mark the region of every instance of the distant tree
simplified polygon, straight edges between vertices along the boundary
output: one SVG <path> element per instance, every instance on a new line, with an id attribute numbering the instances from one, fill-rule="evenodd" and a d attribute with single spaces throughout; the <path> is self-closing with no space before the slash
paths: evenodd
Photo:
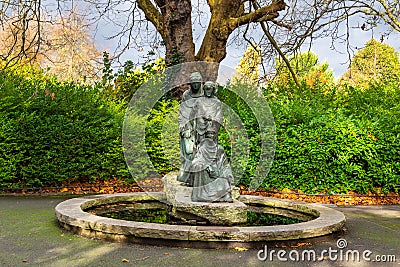
<path id="1" fill-rule="evenodd" d="M 395 51 L 394 47 L 380 42 L 374 39 L 370 39 L 366 44 L 365 47 L 361 49 L 355 54 L 347 71 L 343 76 L 343 81 L 348 81 L 352 84 L 359 84 L 365 87 L 370 81 L 383 82 L 393 80 L 400 80 L 400 65 L 399 52 Z"/>
<path id="2" fill-rule="evenodd" d="M 12 19 L 2 22 L 0 34 L 0 58 L 9 63 L 7 64 L 13 64 L 19 61 L 34 63 L 38 65 L 49 73 L 57 75 L 60 80 L 72 80 L 77 81 L 97 79 L 101 68 L 101 54 L 97 49 L 94 41 L 91 35 L 91 30 L 83 16 L 76 8 L 57 16 L 55 20 L 47 23 L 41 22 L 35 23 L 34 19 L 29 17 L 30 23 L 22 20 Z"/>
<path id="3" fill-rule="evenodd" d="M 295 72 L 298 77 L 303 77 L 315 67 L 318 63 L 318 56 L 312 52 L 304 52 L 293 56 L 289 58 L 290 65 Z M 290 79 L 290 75 L 287 67 L 282 60 L 278 58 L 276 61 L 276 78 L 280 80 L 286 80 Z"/>
<path id="4" fill-rule="evenodd" d="M 65 14 L 61 17 L 52 25 L 47 27 L 46 31 L 48 35 L 46 43 L 42 46 L 41 53 L 43 54 L 39 61 L 40 67 L 48 69 L 49 73 L 57 75 L 60 79 L 69 81 L 96 80 L 100 78 L 101 62 L 102 53 L 97 50 L 94 40 L 91 35 L 88 27 L 83 16 L 78 15 L 77 10 L 72 10 L 67 14 Z"/>
<path id="5" fill-rule="evenodd" d="M 150 62 L 139 67 L 135 67 L 132 61 L 127 61 L 123 64 L 123 68 L 114 73 L 111 67 L 111 62 L 109 58 L 109 54 L 104 51 L 103 58 L 103 63 L 104 65 L 102 79 L 102 89 L 105 96 L 114 99 L 123 99 L 129 101 L 140 86 L 155 74 L 160 73 L 165 69 L 165 62 L 163 58 L 157 58 L 154 62 Z"/>
<path id="6" fill-rule="evenodd" d="M 333 82 L 334 77 L 332 72 L 329 68 L 329 64 L 325 62 L 320 63 L 317 55 L 312 52 L 304 52 L 297 55 L 293 56 L 289 58 L 290 65 L 298 78 L 301 82 L 305 83 L 308 87 L 313 88 L 317 86 L 324 86 Z M 275 83 L 286 86 L 288 83 L 293 82 L 293 78 L 289 71 L 287 66 L 282 59 L 276 59 L 276 70 Z"/>
<path id="7" fill-rule="evenodd" d="M 1 21 L 0 40 L 0 59 L 5 62 L 13 64 L 20 60 L 24 62 L 35 61 L 40 55 L 40 47 L 39 43 L 38 38 L 42 38 L 42 30 L 40 29 L 41 25 L 32 23 L 28 26 L 26 26 L 20 21 L 8 20 L 10 21 Z M 28 27 L 25 30 L 24 27 Z"/>
<path id="8" fill-rule="evenodd" d="M 260 70 L 262 57 L 260 47 L 254 44 L 250 44 L 247 48 L 239 62 L 238 66 L 235 68 L 237 72 L 235 74 L 232 78 L 233 82 L 244 82 L 252 84 L 258 84 L 260 76 Z"/>

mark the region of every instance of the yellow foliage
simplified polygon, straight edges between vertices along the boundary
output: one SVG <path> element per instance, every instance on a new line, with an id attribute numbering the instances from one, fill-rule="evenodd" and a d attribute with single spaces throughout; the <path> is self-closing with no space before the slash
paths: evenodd
<path id="1" fill-rule="evenodd" d="M 237 251 L 244 252 L 242 251 L 247 251 L 248 249 L 247 248 L 239 247 L 237 247 L 233 248 Z"/>
<path id="2" fill-rule="evenodd" d="M 231 81 L 235 83 L 239 82 L 251 84 L 255 85 L 258 84 L 260 73 L 261 56 L 260 49 L 257 45 L 256 47 L 249 45 L 244 53 L 243 57 L 240 60 L 239 64 L 236 68 L 237 73 L 234 74 Z"/>

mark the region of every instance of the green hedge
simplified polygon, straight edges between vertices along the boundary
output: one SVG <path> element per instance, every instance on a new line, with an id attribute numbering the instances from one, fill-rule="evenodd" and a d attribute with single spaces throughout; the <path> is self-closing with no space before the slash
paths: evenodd
<path id="1" fill-rule="evenodd" d="M 221 87 L 219 88 L 217 97 L 237 114 L 242 122 L 246 132 L 239 133 L 242 135 L 247 135 L 246 140 L 235 140 L 222 126 L 219 135 L 219 144 L 223 146 L 228 158 L 231 159 L 231 146 L 235 144 L 241 148 L 236 153 L 247 150 L 248 154 L 242 153 L 239 155 L 235 155 L 235 163 L 238 172 L 243 174 L 238 182 L 240 185 L 249 186 L 252 178 L 256 175 L 257 165 L 259 163 L 261 150 L 261 130 L 256 117 L 249 106 L 250 103 L 246 103 L 246 100 L 241 98 L 239 94 L 246 95 L 251 99 L 251 97 L 258 97 L 253 87 L 245 84 L 229 84 L 225 88 Z M 225 123 L 228 123 L 229 117 L 226 110 L 223 111 L 225 118 Z M 233 170 L 235 173 L 235 168 Z"/>
<path id="2" fill-rule="evenodd" d="M 26 66 L 14 71 L 3 71 L 0 75 L 1 96 L 0 101 L 0 187 L 31 187 L 59 185 L 63 182 L 69 182 L 77 180 L 84 180 L 107 179 L 113 177 L 129 178 L 122 153 L 121 140 L 121 128 L 124 112 L 122 106 L 111 102 L 105 102 L 99 96 L 97 90 L 89 86 L 81 86 L 70 83 L 61 83 L 53 78 L 46 76 L 32 68 Z"/>
<path id="3" fill-rule="evenodd" d="M 350 191 L 366 193 L 380 188 L 383 192 L 396 191 L 400 190 L 400 150 L 399 139 L 400 107 L 399 84 L 382 84 L 373 86 L 363 91 L 351 87 L 338 89 L 334 88 L 329 92 L 322 93 L 305 87 L 292 98 L 284 97 L 277 99 L 270 99 L 270 105 L 275 117 L 277 133 L 277 145 L 275 158 L 272 168 L 263 186 L 269 189 L 273 188 L 280 189 L 287 188 L 310 193 L 326 192 L 331 193 L 344 193 Z"/>
<path id="4" fill-rule="evenodd" d="M 269 189 L 280 189 L 287 188 L 310 193 L 342 193 L 350 191 L 366 192 L 381 188 L 383 192 L 398 191 L 400 182 L 400 100 L 398 83 L 372 85 L 364 91 L 353 87 L 311 88 L 305 87 L 300 90 L 280 88 L 293 93 L 280 95 L 273 93 L 280 89 L 268 87 L 264 91 L 275 119 L 277 139 L 275 159 L 262 187 Z M 122 141 L 122 129 L 126 104 L 103 99 L 98 87 L 86 86 L 59 82 L 30 67 L 22 67 L 17 70 L 0 72 L 0 187 L 31 187 L 60 185 L 64 182 L 102 180 L 116 177 L 131 182 L 141 177 L 133 177 L 129 174 L 123 154 Z M 135 141 L 129 144 L 136 153 L 149 152 L 153 167 L 160 173 L 166 173 L 179 167 L 178 141 L 170 139 L 177 134 L 172 125 L 171 118 L 178 117 L 177 101 L 160 101 L 149 116 L 133 115 L 128 119 L 146 124 L 146 147 L 141 149 Z M 219 95 L 221 101 L 229 105 L 243 119 L 250 141 L 250 159 L 237 164 L 245 170 L 245 175 L 238 183 L 248 187 L 260 155 L 258 135 L 262 132 L 246 104 L 230 91 L 220 88 Z M 230 135 L 223 128 L 219 140 L 229 157 L 231 142 Z M 144 167 L 142 172 L 137 174 L 144 178 L 147 174 Z M 142 166 L 138 163 L 132 166 L 139 170 Z M 163 124 L 170 119 L 168 127 Z"/>

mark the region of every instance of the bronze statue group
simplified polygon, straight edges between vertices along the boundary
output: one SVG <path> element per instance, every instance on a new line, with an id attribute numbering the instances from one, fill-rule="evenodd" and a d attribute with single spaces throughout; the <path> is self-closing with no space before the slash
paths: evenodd
<path id="1" fill-rule="evenodd" d="M 180 106 L 179 125 L 180 140 L 181 168 L 178 174 L 177 180 L 189 186 L 193 187 L 191 200 L 197 202 L 232 202 L 231 190 L 233 179 L 232 171 L 222 146 L 218 144 L 218 133 L 223 120 L 221 102 L 216 96 L 218 88 L 217 84 L 211 81 L 203 82 L 202 76 L 199 72 L 195 72 L 190 75 L 190 89 L 184 92 Z"/>

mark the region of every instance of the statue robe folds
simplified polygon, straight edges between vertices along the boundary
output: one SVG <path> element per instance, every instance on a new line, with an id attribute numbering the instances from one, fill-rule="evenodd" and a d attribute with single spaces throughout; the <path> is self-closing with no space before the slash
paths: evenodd
<path id="1" fill-rule="evenodd" d="M 192 163 L 191 170 L 193 174 L 193 189 L 191 197 L 192 201 L 199 202 L 232 202 L 231 193 L 231 183 L 233 179 L 232 173 L 223 148 L 210 138 L 206 138 L 199 144 L 199 149 Z"/>
<path id="2" fill-rule="evenodd" d="M 231 184 L 233 180 L 233 176 L 223 148 L 218 143 L 218 133 L 222 120 L 222 114 L 221 103 L 217 98 L 211 97 L 206 97 L 197 103 L 193 110 L 196 114 L 190 117 L 195 117 L 194 124 L 194 128 L 196 136 L 196 146 L 197 150 L 190 167 L 190 173 L 192 174 L 193 182 L 192 201 L 201 202 L 231 202 Z"/>
<path id="3" fill-rule="evenodd" d="M 193 178 L 191 173 L 189 172 L 192 160 L 193 160 L 195 152 L 195 125 L 194 120 L 191 116 L 192 112 L 195 107 L 197 102 L 204 97 L 198 97 L 194 98 L 184 94 L 183 100 L 180 106 L 179 123 L 180 142 L 180 146 L 181 168 L 177 178 L 178 181 L 183 182 L 189 184 L 189 186 L 193 186 Z"/>

